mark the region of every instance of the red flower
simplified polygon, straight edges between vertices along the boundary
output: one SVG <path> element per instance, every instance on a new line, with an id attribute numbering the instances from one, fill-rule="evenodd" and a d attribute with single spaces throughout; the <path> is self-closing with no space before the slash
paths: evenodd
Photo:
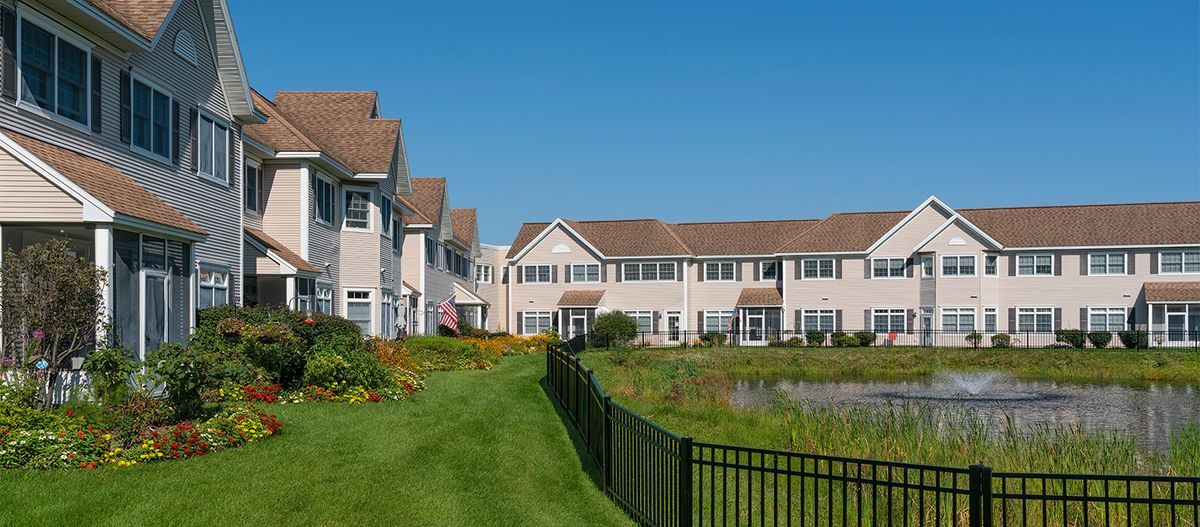
<path id="1" fill-rule="evenodd" d="M 306 324 L 313 324 L 314 322 L 315 321 L 311 318 L 306 318 L 304 322 Z"/>
<path id="2" fill-rule="evenodd" d="M 68 409 L 65 413 L 69 416 L 73 416 L 75 415 L 75 411 L 72 409 Z"/>

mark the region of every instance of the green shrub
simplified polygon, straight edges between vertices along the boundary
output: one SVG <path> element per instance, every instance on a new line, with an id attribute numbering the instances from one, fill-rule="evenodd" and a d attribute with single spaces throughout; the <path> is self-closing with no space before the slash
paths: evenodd
<path id="1" fill-rule="evenodd" d="M 349 363 L 339 354 L 322 352 L 314 354 L 307 362 L 304 372 L 303 381 L 305 386 L 313 385 L 325 388 L 332 388 L 337 387 L 345 376 L 345 371 L 349 369 Z"/>
<path id="2" fill-rule="evenodd" d="M 268 322 L 258 325 L 248 324 L 242 328 L 239 349 L 244 356 L 254 365 L 265 370 L 272 378 L 272 380 L 285 388 L 294 388 L 298 386 L 305 369 L 307 349 L 286 324 L 275 322 Z"/>
<path id="3" fill-rule="evenodd" d="M 871 331 L 861 331 L 853 333 L 853 337 L 858 341 L 858 345 L 864 347 L 869 347 L 875 344 L 877 336 L 875 332 Z"/>
<path id="4" fill-rule="evenodd" d="M 1147 332 L 1143 330 L 1128 330 L 1118 332 L 1117 336 L 1125 348 L 1134 349 L 1144 349 L 1149 347 L 1149 336 Z"/>
<path id="5" fill-rule="evenodd" d="M 95 349 L 88 354 L 84 363 L 84 367 L 90 377 L 93 389 L 98 400 L 108 404 L 114 404 L 126 398 L 131 392 L 130 378 L 137 370 L 138 366 L 131 353 L 123 348 L 113 347 Z"/>
<path id="6" fill-rule="evenodd" d="M 1085 331 L 1075 329 L 1061 329 L 1055 331 L 1056 342 L 1075 348 L 1081 349 L 1086 346 L 1087 339 Z"/>
<path id="7" fill-rule="evenodd" d="M 196 334 L 219 335 L 217 329 L 222 320 L 232 318 L 238 320 L 247 325 L 260 325 L 268 323 L 278 323 L 286 325 L 306 349 L 319 339 L 340 335 L 362 336 L 361 330 L 357 324 L 341 317 L 319 313 L 307 313 L 295 311 L 282 307 L 253 306 L 253 307 L 218 306 L 198 311 Z"/>
<path id="8" fill-rule="evenodd" d="M 699 338 L 700 343 L 706 346 L 716 347 L 724 345 L 728 338 L 724 333 L 714 332 L 709 332 L 700 335 Z"/>
<path id="9" fill-rule="evenodd" d="M 597 316 L 592 325 L 592 330 L 597 341 L 607 345 L 622 346 L 629 343 L 638 335 L 639 327 L 636 321 L 631 317 L 620 311 L 614 311 Z"/>
<path id="10" fill-rule="evenodd" d="M 842 332 L 836 332 L 831 335 L 831 344 L 836 347 L 858 347 L 862 345 L 860 339 L 853 335 L 849 335 Z"/>
<path id="11" fill-rule="evenodd" d="M 68 415 L 62 412 L 39 410 L 23 404 L 0 400 L 0 429 L 15 430 L 55 430 L 81 427 L 85 424 L 81 418 Z"/>
<path id="12" fill-rule="evenodd" d="M 1111 341 L 1113 337 L 1112 333 L 1104 331 L 1092 331 L 1087 334 L 1087 339 L 1095 348 L 1100 349 L 1106 348 Z"/>
<path id="13" fill-rule="evenodd" d="M 1007 348 L 1011 347 L 1011 336 L 1005 333 L 999 333 L 994 335 L 990 337 L 991 343 L 993 348 Z"/>
<path id="14" fill-rule="evenodd" d="M 303 378 L 303 385 L 315 385 L 327 388 L 333 388 L 336 381 L 342 387 L 358 386 L 371 390 L 390 386 L 390 376 L 386 368 L 380 363 L 367 342 L 355 337 L 340 336 L 319 341 L 312 347 Z"/>
<path id="15" fill-rule="evenodd" d="M 454 337 L 459 335 L 459 331 L 456 330 L 446 325 L 442 324 L 438 324 L 437 329 L 437 335 L 444 337 Z"/>
<path id="16" fill-rule="evenodd" d="M 965 338 L 966 343 L 973 347 L 979 347 L 983 340 L 983 335 L 976 331 L 977 332 L 972 332 L 966 335 Z"/>
<path id="17" fill-rule="evenodd" d="M 422 365 L 424 369 L 435 370 L 468 369 L 478 368 L 483 369 L 490 368 L 497 356 L 476 345 L 459 339 L 437 336 L 420 336 L 406 338 L 403 344 L 411 359 L 415 364 Z"/>
<path id="18" fill-rule="evenodd" d="M 190 420 L 199 417 L 203 411 L 203 402 L 201 394 L 214 386 L 210 372 L 214 363 L 219 360 L 219 356 L 211 350 L 198 346 L 185 346 L 173 343 L 164 343 L 151 357 L 150 373 L 153 379 L 165 387 L 167 398 L 179 419 Z"/>
<path id="19" fill-rule="evenodd" d="M 825 332 L 818 330 L 808 330 L 805 334 L 807 345 L 813 347 L 819 347 L 825 345 L 826 336 Z"/>

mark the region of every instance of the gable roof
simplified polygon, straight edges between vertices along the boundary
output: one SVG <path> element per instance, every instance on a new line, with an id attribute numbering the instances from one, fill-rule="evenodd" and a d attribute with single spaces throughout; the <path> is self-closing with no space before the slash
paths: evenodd
<path id="1" fill-rule="evenodd" d="M 751 255 L 765 255 L 774 254 L 783 243 L 805 232 L 822 221 L 817 219 L 793 220 L 690 223 L 673 224 L 672 227 L 697 256 Z"/>
<path id="2" fill-rule="evenodd" d="M 275 106 L 288 117 L 290 121 L 331 155 L 358 174 L 385 174 L 391 170 L 400 144 L 400 119 L 380 119 L 375 112 L 377 105 L 377 93 L 373 91 L 286 91 L 277 93 L 274 102 Z"/>
<path id="3" fill-rule="evenodd" d="M 417 223 L 432 224 L 441 219 L 443 213 L 442 209 L 445 202 L 446 184 L 446 178 L 411 178 L 412 194 L 400 198 L 412 209 L 419 213 L 420 217 L 407 214 L 403 215 L 406 223 Z"/>
<path id="4" fill-rule="evenodd" d="M 393 196 L 404 207 L 401 216 L 405 225 L 422 224 L 427 224 L 431 225 L 433 221 L 423 214 L 408 197 L 399 195 Z"/>
<path id="5" fill-rule="evenodd" d="M 261 230 L 249 227 L 244 227 L 246 234 L 250 236 L 277 255 L 291 266 L 299 270 L 320 274 L 321 270 L 300 256 L 283 244 Z"/>
<path id="6" fill-rule="evenodd" d="M 779 289 L 771 287 L 765 288 L 743 288 L 740 293 L 736 306 L 741 307 L 781 306 L 783 303 L 782 295 Z"/>
<path id="7" fill-rule="evenodd" d="M 119 23 L 149 41 L 153 41 L 177 0 L 85 0 L 89 3 L 99 9 Z"/>
<path id="8" fill-rule="evenodd" d="M 563 292 L 558 301 L 557 306 L 562 307 L 594 307 L 599 305 L 605 294 L 605 290 L 569 290 Z"/>
<path id="9" fill-rule="evenodd" d="M 115 213 L 199 235 L 207 235 L 206 231 L 182 213 L 130 178 L 114 166 L 94 158 L 5 129 L 3 134 L 96 199 Z"/>
<path id="10" fill-rule="evenodd" d="M 269 118 L 265 123 L 244 125 L 243 130 L 248 137 L 278 151 L 318 151 L 322 150 L 315 142 L 304 134 L 295 124 L 291 123 L 275 104 L 255 90 L 251 90 L 255 107 Z"/>
<path id="11" fill-rule="evenodd" d="M 1187 244 L 1200 244 L 1200 201 L 1182 202 L 994 208 L 960 209 L 959 213 L 975 225 L 1009 248 L 1154 245 Z"/>
<path id="12" fill-rule="evenodd" d="M 679 236 L 666 224 L 656 219 L 581 221 L 559 219 L 558 221 L 582 238 L 604 256 L 609 257 L 671 256 L 692 254 L 690 250 Z M 522 227 L 508 252 L 508 259 L 518 255 L 553 224 L 540 223 L 538 224 L 527 224 Z"/>
<path id="13" fill-rule="evenodd" d="M 473 208 L 466 208 L 462 209 L 451 209 L 451 219 L 454 237 L 460 242 L 470 248 L 475 242 L 475 235 L 477 224 L 477 209 Z"/>
<path id="14" fill-rule="evenodd" d="M 806 231 L 786 242 L 775 250 L 780 253 L 814 253 L 859 252 L 865 251 L 908 215 L 911 211 L 890 211 L 888 212 L 862 212 L 834 214 L 816 224 Z"/>
<path id="15" fill-rule="evenodd" d="M 1145 298 L 1146 302 L 1190 302 L 1200 300 L 1200 282 L 1148 282 L 1144 284 Z"/>

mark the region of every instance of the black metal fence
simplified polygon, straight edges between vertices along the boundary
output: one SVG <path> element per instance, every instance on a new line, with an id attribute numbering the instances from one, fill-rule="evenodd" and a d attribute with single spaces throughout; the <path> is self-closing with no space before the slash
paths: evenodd
<path id="1" fill-rule="evenodd" d="M 1114 332 L 1090 332 L 1079 330 L 1039 331 L 949 331 L 941 330 L 885 331 L 861 330 L 827 331 L 772 330 L 766 329 L 710 332 L 680 330 L 661 332 L 639 332 L 629 341 L 618 341 L 593 333 L 586 335 L 588 346 L 604 348 L 631 347 L 756 346 L 817 347 L 856 347 L 863 346 L 886 347 L 930 347 L 971 349 L 994 348 L 1028 349 L 1041 348 L 1079 348 L 1200 350 L 1200 332 L 1149 331 L 1137 330 Z"/>
<path id="2" fill-rule="evenodd" d="M 949 467 L 826 456 L 697 442 L 676 435 L 613 401 L 569 345 L 550 347 L 547 352 L 547 383 L 580 435 L 591 457 L 603 472 L 604 491 L 639 524 L 654 526 L 772 525 L 829 527 L 840 526 L 964 526 L 968 527 L 1137 526 L 1196 527 L 1200 521 L 1200 477 L 1051 474 L 993 472 L 988 466 Z"/>

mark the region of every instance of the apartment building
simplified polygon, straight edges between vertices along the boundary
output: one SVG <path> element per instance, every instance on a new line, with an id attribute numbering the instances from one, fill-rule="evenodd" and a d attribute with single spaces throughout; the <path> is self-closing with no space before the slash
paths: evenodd
<path id="1" fill-rule="evenodd" d="M 523 334 L 553 328 L 568 336 L 586 332 L 597 313 L 619 309 L 636 318 L 641 329 L 668 343 L 686 332 L 723 332 L 734 326 L 743 340 L 761 341 L 786 331 L 850 331 L 869 329 L 898 341 L 902 335 L 948 332 L 1050 333 L 1058 329 L 1101 331 L 1140 329 L 1162 332 L 1166 341 L 1200 341 L 1200 202 L 967 209 L 956 210 L 932 196 L 910 211 L 840 213 L 818 220 L 668 224 L 654 219 L 580 222 L 562 219 L 523 225 L 506 256 L 506 327 Z"/>
<path id="2" fill-rule="evenodd" d="M 484 328 L 490 331 L 502 331 L 507 329 L 508 312 L 507 289 L 507 270 L 506 259 L 510 247 L 487 244 L 480 244 L 481 255 L 475 264 L 475 280 L 478 296 L 489 304 Z"/>
<path id="3" fill-rule="evenodd" d="M 109 273 L 105 302 L 118 341 L 144 358 L 164 341 L 177 342 L 185 338 L 193 324 L 195 306 L 240 302 L 242 267 L 242 127 L 265 120 L 255 108 L 225 0 L 117 2 L 65 2 L 0 0 L 0 237 L 4 249 L 14 251 L 51 238 L 68 239 L 76 253 L 92 259 Z"/>
<path id="4" fill-rule="evenodd" d="M 451 209 L 446 178 L 412 178 L 412 193 L 407 196 L 397 196 L 397 201 L 403 209 L 402 215 L 404 232 L 403 263 L 404 292 L 402 302 L 406 307 L 403 322 L 409 334 L 435 334 L 442 314 L 441 304 L 454 298 L 460 320 L 474 327 L 487 327 L 490 303 L 477 295 L 475 282 L 476 260 L 481 256 L 476 209 Z"/>

